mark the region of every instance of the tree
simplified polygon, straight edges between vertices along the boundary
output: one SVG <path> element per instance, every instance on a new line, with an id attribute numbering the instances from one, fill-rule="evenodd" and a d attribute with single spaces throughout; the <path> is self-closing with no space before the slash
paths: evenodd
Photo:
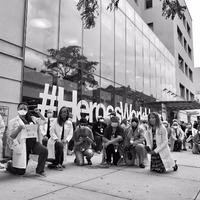
<path id="1" fill-rule="evenodd" d="M 49 54 L 47 57 L 47 60 L 44 61 L 44 65 L 46 69 L 42 70 L 43 73 L 45 73 L 64 79 L 74 82 L 85 87 L 89 86 L 93 88 L 94 87 L 98 85 L 98 83 L 95 79 L 93 74 L 95 69 L 95 67 L 98 63 L 99 62 L 92 61 L 88 61 L 87 57 L 83 55 L 81 55 L 81 47 L 77 46 L 70 46 L 66 47 L 63 47 L 59 50 L 55 49 L 49 49 L 47 50 Z"/>
<path id="2" fill-rule="evenodd" d="M 77 4 L 77 8 L 80 12 L 81 10 L 81 17 L 83 21 L 84 28 L 89 29 L 95 27 L 95 20 L 98 16 L 99 14 L 98 10 L 99 6 L 98 4 L 98 0 L 79 0 L 79 1 Z M 177 14 L 180 19 L 184 16 L 184 11 L 186 10 L 186 6 L 183 6 L 179 4 L 178 0 L 161 0 L 159 1 L 163 1 L 162 14 L 167 19 L 171 17 L 172 21 Z M 107 7 L 107 10 L 113 11 L 118 9 L 118 5 L 120 0 L 111 0 Z"/>

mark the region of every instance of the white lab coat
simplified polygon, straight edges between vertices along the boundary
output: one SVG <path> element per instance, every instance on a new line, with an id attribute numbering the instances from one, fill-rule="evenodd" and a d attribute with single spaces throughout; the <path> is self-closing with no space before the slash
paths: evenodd
<path id="1" fill-rule="evenodd" d="M 9 136 L 12 132 L 13 131 L 21 125 L 24 125 L 24 123 L 18 115 L 17 117 L 9 121 L 7 135 L 8 133 L 8 143 L 10 147 L 13 151 L 12 161 L 13 163 L 13 167 L 25 169 L 27 164 L 26 144 L 26 140 L 25 138 L 21 138 L 21 133 L 20 131 L 15 139 L 13 139 Z M 45 122 L 44 121 L 38 118 L 34 117 L 32 117 L 32 119 L 36 124 L 40 125 Z M 39 138 L 39 128 L 38 130 L 38 136 Z M 37 139 L 38 142 L 38 138 Z"/>
<path id="2" fill-rule="evenodd" d="M 162 127 L 156 128 L 156 143 L 157 147 L 154 151 L 159 154 L 164 165 L 166 170 L 173 170 L 171 169 L 175 166 L 175 162 L 173 157 L 170 151 L 170 149 L 168 145 L 168 141 L 167 132 L 166 128 L 162 125 L 160 126 Z M 153 141 L 152 128 L 149 128 L 146 133 L 145 136 L 147 144 L 152 150 L 153 147 Z"/>
<path id="3" fill-rule="evenodd" d="M 55 140 L 57 139 L 61 140 L 61 138 L 63 127 L 61 126 L 57 123 L 57 119 L 55 119 L 52 124 L 51 128 L 50 129 L 50 136 L 51 136 L 48 141 L 47 145 L 48 151 L 48 158 L 53 159 L 55 159 Z M 71 121 L 69 120 L 67 120 L 64 125 L 64 136 L 63 141 L 68 142 L 70 141 L 73 135 L 73 126 Z M 64 145 L 63 154 L 64 152 L 64 161 L 66 161 L 67 149 L 68 148 L 67 145 Z"/>

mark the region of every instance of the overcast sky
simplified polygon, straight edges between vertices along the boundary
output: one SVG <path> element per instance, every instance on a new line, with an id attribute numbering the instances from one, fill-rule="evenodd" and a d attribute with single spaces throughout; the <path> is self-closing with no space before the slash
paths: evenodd
<path id="1" fill-rule="evenodd" d="M 193 21 L 193 39 L 194 57 L 194 67 L 200 67 L 200 9 L 199 11 L 200 5 L 200 0 L 185 0 L 185 1 L 187 5 Z"/>

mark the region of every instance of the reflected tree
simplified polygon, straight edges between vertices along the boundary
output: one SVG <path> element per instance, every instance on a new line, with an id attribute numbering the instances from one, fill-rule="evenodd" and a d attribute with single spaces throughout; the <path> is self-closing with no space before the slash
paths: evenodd
<path id="1" fill-rule="evenodd" d="M 60 50 L 54 49 L 48 49 L 48 54 L 47 58 L 44 62 L 45 69 L 40 72 L 46 73 L 59 78 L 68 80 L 76 83 L 80 86 L 83 86 L 87 88 L 88 85 L 91 88 L 98 86 L 98 82 L 95 79 L 93 74 L 96 66 L 98 62 L 88 60 L 87 57 L 81 54 L 81 47 L 77 46 L 70 46 L 66 47 L 62 47 Z"/>
<path id="2" fill-rule="evenodd" d="M 88 29 L 96 27 L 95 26 L 95 21 L 99 14 L 98 10 L 99 8 L 99 1 L 97 0 L 79 0 L 77 4 L 77 8 L 80 12 L 81 10 L 81 17 L 83 21 L 84 28 Z M 180 19 L 184 16 L 184 11 L 186 10 L 186 6 L 184 6 L 180 5 L 178 0 L 159 0 L 163 2 L 162 11 L 162 15 L 167 19 L 171 17 L 172 21 L 177 14 Z M 119 1 L 125 1 L 123 0 L 110 0 L 110 2 L 107 7 L 107 10 L 111 11 L 116 10 L 118 9 Z"/>

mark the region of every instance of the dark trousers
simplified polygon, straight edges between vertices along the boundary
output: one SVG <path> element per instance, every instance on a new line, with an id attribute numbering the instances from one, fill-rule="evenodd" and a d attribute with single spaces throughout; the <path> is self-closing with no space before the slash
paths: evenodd
<path id="1" fill-rule="evenodd" d="M 32 154 L 39 155 L 38 162 L 38 164 L 36 168 L 36 173 L 40 174 L 40 173 L 44 172 L 45 163 L 48 156 L 48 152 L 47 148 L 38 142 L 32 142 L 30 146 L 30 142 L 27 146 L 27 164 L 28 164 L 30 152 Z M 26 170 L 27 169 L 23 169 L 12 167 L 11 163 L 9 166 L 8 164 L 8 171 L 14 174 L 23 175 L 25 174 Z"/>
<path id="2" fill-rule="evenodd" d="M 55 144 L 55 160 L 53 162 L 54 166 L 55 165 L 61 164 L 62 166 L 64 158 L 63 155 L 64 157 L 63 152 L 63 144 L 60 142 L 56 141 Z"/>
<path id="3" fill-rule="evenodd" d="M 94 139 L 95 145 L 93 145 L 93 149 L 97 152 L 97 151 L 101 151 L 103 147 L 102 146 L 102 137 L 94 135 Z"/>
<path id="4" fill-rule="evenodd" d="M 74 147 L 74 140 L 72 138 L 69 142 L 68 146 L 68 150 L 72 151 Z"/>
<path id="5" fill-rule="evenodd" d="M 174 151 L 180 151 L 182 148 L 182 143 L 181 139 L 177 139 L 174 144 Z"/>
<path id="6" fill-rule="evenodd" d="M 106 161 L 107 163 L 111 163 L 111 158 L 113 154 L 113 164 L 116 165 L 117 165 L 118 162 L 120 158 L 120 154 L 119 151 L 115 152 L 114 145 L 108 145 L 106 149 L 106 158 L 107 156 Z"/>

